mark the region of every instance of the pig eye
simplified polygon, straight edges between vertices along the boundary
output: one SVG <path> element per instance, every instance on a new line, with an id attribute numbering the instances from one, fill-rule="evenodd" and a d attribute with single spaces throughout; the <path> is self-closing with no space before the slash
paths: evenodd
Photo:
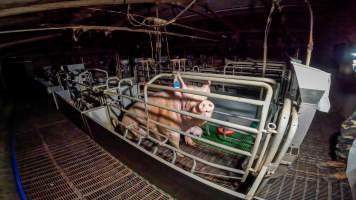
<path id="1" fill-rule="evenodd" d="M 209 103 L 209 107 L 212 107 L 211 103 L 210 105 Z"/>

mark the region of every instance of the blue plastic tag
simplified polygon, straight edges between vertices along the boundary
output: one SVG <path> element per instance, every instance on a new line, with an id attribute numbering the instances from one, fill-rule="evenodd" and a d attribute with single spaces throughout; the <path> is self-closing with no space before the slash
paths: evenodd
<path id="1" fill-rule="evenodd" d="M 179 89 L 180 87 L 180 82 L 177 80 L 175 80 L 173 84 L 173 88 Z"/>

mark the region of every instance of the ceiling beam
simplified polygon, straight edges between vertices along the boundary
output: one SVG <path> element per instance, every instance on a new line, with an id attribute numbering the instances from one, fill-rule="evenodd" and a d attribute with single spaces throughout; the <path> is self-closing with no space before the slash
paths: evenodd
<path id="1" fill-rule="evenodd" d="M 226 27 L 230 29 L 231 31 L 235 32 L 237 29 L 237 27 L 232 23 L 222 18 L 212 9 L 210 7 L 208 4 L 204 4 L 206 5 L 203 5 L 203 9 L 204 8 L 215 16 L 216 19 Z"/>
<path id="2" fill-rule="evenodd" d="M 47 35 L 43 36 L 33 37 L 25 39 L 13 41 L 5 43 L 0 44 L 0 49 L 2 48 L 11 46 L 25 43 L 37 41 L 42 40 L 44 40 L 60 36 L 63 34 L 50 34 L 52 35 Z"/>
<path id="3" fill-rule="evenodd" d="M 47 11 L 61 9 L 66 9 L 83 7 L 94 6 L 116 5 L 125 4 L 132 4 L 149 3 L 153 3 L 157 4 L 162 3 L 171 3 L 173 2 L 178 4 L 186 2 L 186 0 L 131 0 L 76 0 L 72 1 L 65 1 L 49 3 L 37 4 L 32 5 L 5 9 L 0 10 L 0 17 L 4 17 L 33 13 Z"/>
<path id="4" fill-rule="evenodd" d="M 219 32 L 215 32 L 198 28 L 197 28 L 190 26 L 185 25 L 174 22 L 174 23 L 170 24 L 172 25 L 187 29 L 193 30 L 194 31 L 201 32 L 213 35 L 221 35 L 221 33 Z M 124 15 L 126 16 L 127 14 L 127 12 L 123 12 L 111 10 L 104 9 L 92 8 L 87 8 L 90 10 L 100 11 L 110 13 L 114 13 Z M 140 15 L 136 14 L 130 14 L 133 16 L 138 17 L 144 19 L 145 19 L 145 16 Z M 172 9 L 175 7 L 169 7 Z M 176 14 L 173 15 L 176 16 Z"/>
<path id="5" fill-rule="evenodd" d="M 184 34 L 176 33 L 165 31 L 157 31 L 145 29 L 134 29 L 126 27 L 103 26 L 88 25 L 74 25 L 70 26 L 53 27 L 43 28 L 38 28 L 26 29 L 14 30 L 0 31 L 0 34 L 18 33 L 33 32 L 47 31 L 62 30 L 72 30 L 76 31 L 80 30 L 82 31 L 97 30 L 109 32 L 118 31 L 134 32 L 141 33 L 156 34 L 160 34 L 178 37 L 202 40 L 213 42 L 218 42 L 219 40 L 209 38 Z"/>

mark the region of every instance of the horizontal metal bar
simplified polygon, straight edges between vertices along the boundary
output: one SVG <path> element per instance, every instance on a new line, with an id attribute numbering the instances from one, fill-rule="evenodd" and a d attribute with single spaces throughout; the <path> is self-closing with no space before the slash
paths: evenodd
<path id="1" fill-rule="evenodd" d="M 166 35 L 178 37 L 195 39 L 208 41 L 213 42 L 219 42 L 219 40 L 203 37 L 177 33 L 164 31 L 158 31 L 139 28 L 141 29 L 133 29 L 128 27 L 108 26 L 86 25 L 75 25 L 71 26 L 51 27 L 38 28 L 26 29 L 18 29 L 14 30 L 0 31 L 0 34 L 16 33 L 35 32 L 47 31 L 66 30 L 83 30 L 90 31 L 88 30 L 99 31 L 111 31 L 109 32 L 118 31 L 132 32 L 141 33 L 146 33 L 160 35 Z M 0 15 L 1 17 L 1 12 Z"/>
<path id="2" fill-rule="evenodd" d="M 247 117 L 239 115 L 227 113 L 219 111 L 215 111 L 215 110 L 212 112 L 217 113 L 222 115 L 229 116 L 238 118 L 245 119 L 251 121 L 257 122 L 261 121 L 259 119 Z"/>
<path id="3" fill-rule="evenodd" d="M 241 177 L 231 176 L 222 175 L 218 174 L 211 173 L 199 171 L 195 171 L 194 169 L 193 173 L 195 173 L 207 175 L 218 177 L 223 178 L 233 179 L 237 180 L 241 180 Z"/>
<path id="4" fill-rule="evenodd" d="M 151 119 L 148 119 L 148 121 L 165 128 L 180 134 L 182 135 L 191 137 L 195 139 L 211 145 L 218 147 L 231 152 L 236 153 L 247 156 L 251 156 L 251 154 L 250 152 L 241 150 L 224 145 L 208 140 L 204 138 L 198 137 L 194 135 L 188 134 L 180 130 L 176 129 L 173 128 L 167 125 L 163 124 Z M 120 109 L 124 112 L 134 117 L 143 118 L 144 121 L 147 122 L 147 119 L 135 113 L 133 113 L 128 110 L 122 108 L 118 108 Z M 142 123 L 144 123 L 143 121 Z M 164 137 L 166 137 L 165 135 Z"/>
<path id="5" fill-rule="evenodd" d="M 233 101 L 237 101 L 243 103 L 255 105 L 260 106 L 264 105 L 264 101 L 251 99 L 241 97 L 237 97 L 224 95 L 214 93 L 210 93 L 202 92 L 190 89 L 181 89 L 175 88 L 159 85 L 153 84 L 149 84 L 148 86 L 149 88 L 162 89 L 170 91 L 177 91 L 185 93 L 194 94 L 204 96 L 221 99 Z"/>
<path id="6" fill-rule="evenodd" d="M 214 188 L 223 192 L 225 192 L 232 195 L 242 199 L 246 198 L 245 194 L 240 193 L 227 188 L 203 178 L 193 174 L 192 173 L 181 168 L 171 163 L 156 155 L 155 155 L 151 152 L 140 146 L 137 146 L 137 144 L 126 138 L 122 135 L 113 130 L 109 129 L 106 128 L 101 122 L 94 118 L 91 118 L 91 117 L 87 115 L 85 116 L 91 119 L 102 127 L 106 129 L 114 135 L 134 147 L 138 149 L 144 153 L 160 162 L 185 175 L 206 185 Z"/>
<path id="7" fill-rule="evenodd" d="M 135 101 L 144 103 L 144 100 L 129 96 L 125 95 L 121 95 L 122 97 L 130 99 Z M 244 131 L 240 129 L 230 128 L 230 129 L 234 131 L 239 132 L 246 135 L 251 135 L 246 131 Z M 210 124 L 215 124 L 220 125 L 217 123 L 212 123 Z M 255 136 L 253 135 L 252 135 L 253 137 Z"/>
<path id="8" fill-rule="evenodd" d="M 165 128 L 170 130 L 181 134 L 182 135 L 191 137 L 197 140 L 199 140 L 205 143 L 216 146 L 217 147 L 222 148 L 229 151 L 243 155 L 247 156 L 251 156 L 251 154 L 250 152 L 241 150 L 224 145 L 214 142 L 211 141 L 204 138 L 199 137 L 189 134 L 186 133 L 177 129 L 171 128 L 171 127 L 161 123 L 157 122 L 153 120 L 149 119 L 149 121 L 154 123 Z"/>
<path id="9" fill-rule="evenodd" d="M 259 82 L 268 83 L 273 85 L 276 84 L 276 81 L 272 79 L 268 78 L 258 77 L 242 76 L 234 75 L 228 75 L 220 74 L 208 73 L 190 72 L 180 72 L 181 75 L 189 75 L 201 77 L 203 81 L 204 76 L 205 77 L 209 77 L 220 78 L 222 79 L 216 79 L 214 80 L 220 82 L 229 83 L 243 84 L 243 82 L 239 83 L 240 82 L 231 82 L 225 79 L 239 80 L 242 81 L 256 81 L 249 84 L 247 85 L 253 85 L 253 83 Z M 259 84 L 255 86 L 265 87 L 260 84 Z M 211 80 L 211 81 L 215 81 L 213 80 Z"/>
<path id="10" fill-rule="evenodd" d="M 228 65 L 224 67 L 225 69 L 225 71 L 231 71 L 236 70 L 234 71 L 248 69 L 252 70 L 256 70 L 261 71 L 262 69 L 262 68 L 255 66 L 237 66 L 233 65 L 233 66 Z M 265 70 L 268 71 L 282 72 L 281 73 L 284 71 L 279 68 L 269 68 Z M 231 68 L 231 70 L 227 70 L 229 69 Z"/>
<path id="11" fill-rule="evenodd" d="M 146 138 L 151 140 L 160 145 L 161 146 L 163 146 L 173 151 L 178 152 L 197 161 L 216 168 L 232 172 L 240 174 L 244 174 L 244 171 L 242 170 L 237 169 L 225 166 L 207 161 L 201 158 L 195 156 L 191 154 L 185 152 L 172 146 L 165 143 L 162 143 L 162 141 L 160 141 L 148 135 Z M 119 124 L 125 128 L 129 129 L 130 131 L 134 132 L 136 132 L 132 130 L 124 124 L 122 122 L 118 121 Z M 137 133 L 135 133 L 139 135 L 141 134 Z"/>
<path id="12" fill-rule="evenodd" d="M 251 136 L 255 138 L 256 136 L 257 135 L 253 135 L 245 131 L 239 130 L 233 128 L 227 127 L 224 128 L 232 131 L 237 132 L 238 132 L 242 134 Z M 209 124 L 215 126 L 219 125 L 220 124 L 215 124 L 210 122 L 206 122 L 206 124 Z"/>
<path id="13" fill-rule="evenodd" d="M 257 129 L 245 126 L 235 124 L 216 119 L 211 118 L 207 118 L 203 116 L 197 115 L 189 112 L 177 110 L 162 106 L 147 102 L 147 104 L 153 106 L 161 108 L 174 112 L 179 113 L 185 115 L 191 116 L 202 120 L 207 121 L 212 123 L 221 125 L 244 131 L 252 133 L 257 134 Z M 120 96 L 136 101 L 140 102 L 145 103 L 144 100 L 129 96 L 125 95 L 120 95 Z"/>
<path id="14" fill-rule="evenodd" d="M 210 118 L 199 115 L 185 111 L 178 110 L 152 103 L 148 102 L 147 103 L 147 104 L 153 106 L 168 110 L 174 112 L 185 115 L 189 116 L 206 121 L 225 126 L 249 132 L 256 134 L 258 133 L 258 130 L 255 128 L 253 128 L 236 124 L 212 118 Z"/>

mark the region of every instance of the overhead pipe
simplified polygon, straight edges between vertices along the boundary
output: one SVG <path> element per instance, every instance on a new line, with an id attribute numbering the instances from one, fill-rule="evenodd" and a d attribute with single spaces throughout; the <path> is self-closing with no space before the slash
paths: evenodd
<path id="1" fill-rule="evenodd" d="M 66 9 L 83 7 L 96 6 L 114 5 L 127 4 L 131 4 L 152 3 L 156 4 L 163 3 L 167 4 L 170 3 L 175 2 L 178 4 L 187 1 L 181 0 L 174 0 L 176 1 L 168 0 L 77 0 L 73 1 L 67 1 L 48 3 L 38 4 L 27 6 L 18 7 L 5 9 L 2 9 L 0 13 L 0 17 L 4 17 L 33 13 L 47 11 L 62 9 Z"/>
<path id="2" fill-rule="evenodd" d="M 17 33 L 32 32 L 41 31 L 62 30 L 81 30 L 85 31 L 92 30 L 113 31 L 119 31 L 136 32 L 141 33 L 158 34 L 162 34 L 174 36 L 179 37 L 185 37 L 189 38 L 194 39 L 204 40 L 212 42 L 218 42 L 219 40 L 212 39 L 204 37 L 188 35 L 184 34 L 170 32 L 164 31 L 157 31 L 145 29 L 134 29 L 126 27 L 103 26 L 88 25 L 68 25 L 70 26 L 52 27 L 41 28 L 25 29 L 12 30 L 4 31 L 0 31 L 0 34 Z"/>
<path id="3" fill-rule="evenodd" d="M 314 44 L 313 39 L 313 25 L 314 21 L 313 16 L 313 11 L 310 3 L 309 0 L 305 0 L 305 2 L 307 5 L 310 17 L 310 24 L 309 39 L 307 47 L 307 48 L 306 65 L 309 66 L 310 64 L 313 48 Z"/>
<path id="4" fill-rule="evenodd" d="M 174 23 L 171 24 L 182 28 L 184 28 L 189 29 L 194 31 L 201 32 L 213 35 L 219 35 L 222 33 L 216 32 L 215 32 L 198 28 L 197 28 L 190 26 L 185 25 L 174 22 Z M 110 13 L 120 14 L 123 15 L 127 15 L 127 12 L 116 11 L 112 10 L 96 8 L 88 8 L 89 10 L 100 11 Z M 131 13 L 132 16 L 144 18 L 146 17 L 141 15 Z"/>
<path id="5" fill-rule="evenodd" d="M 61 34 L 50 34 L 52 35 L 47 35 L 43 36 L 33 37 L 25 39 L 13 41 L 5 43 L 0 44 L 0 49 L 6 47 L 15 45 L 20 44 L 31 42 L 35 41 L 44 40 L 57 37 L 63 35 Z"/>

